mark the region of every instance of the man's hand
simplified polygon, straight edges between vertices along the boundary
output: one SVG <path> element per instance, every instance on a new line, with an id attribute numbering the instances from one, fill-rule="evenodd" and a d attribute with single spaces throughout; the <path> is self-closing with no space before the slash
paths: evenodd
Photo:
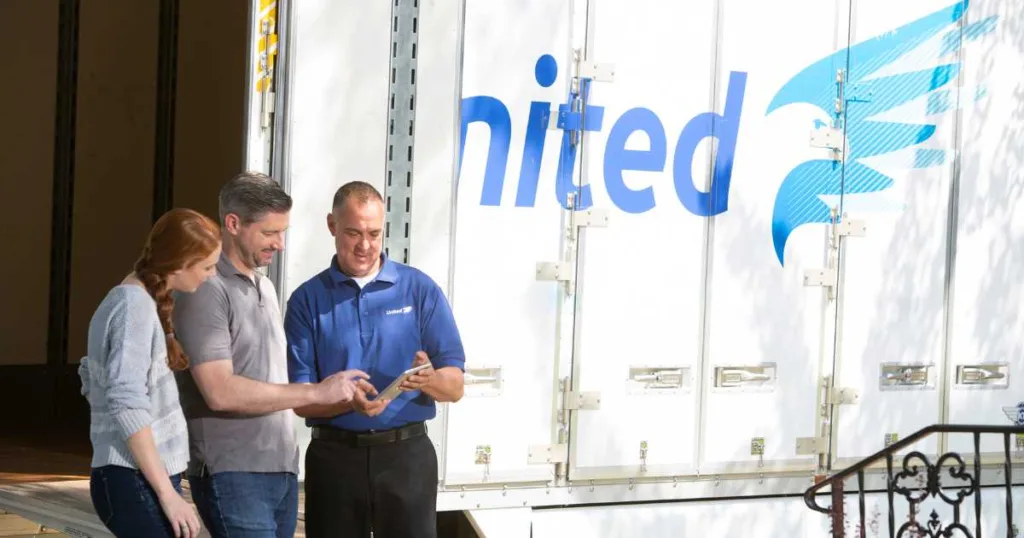
<path id="1" fill-rule="evenodd" d="M 435 375 L 435 371 L 432 366 L 428 367 L 409 377 L 406 381 L 402 383 L 401 388 L 404 391 L 409 391 L 420 390 L 429 385 Z M 425 364 L 430 364 L 429 358 L 424 351 L 417 351 L 414 358 L 413 367 L 419 366 Z"/>
<path id="2" fill-rule="evenodd" d="M 358 379 L 351 404 L 353 409 L 360 414 L 370 417 L 376 416 L 383 412 L 389 403 L 388 399 L 370 401 L 366 395 L 374 396 L 379 392 L 368 382 L 364 379 Z"/>
<path id="3" fill-rule="evenodd" d="M 357 387 L 357 383 L 364 383 L 370 385 L 364 380 L 369 378 L 368 374 L 359 370 L 346 370 L 331 375 L 317 384 L 317 404 L 332 405 L 341 402 L 348 402 L 353 401 L 355 394 L 361 392 Z"/>

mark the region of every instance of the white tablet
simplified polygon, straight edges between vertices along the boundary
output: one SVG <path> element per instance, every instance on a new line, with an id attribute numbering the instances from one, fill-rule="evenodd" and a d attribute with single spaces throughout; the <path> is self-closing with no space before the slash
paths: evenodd
<path id="1" fill-rule="evenodd" d="M 373 400 L 378 400 L 385 398 L 392 401 L 402 392 L 401 385 L 411 376 L 431 366 L 430 362 L 408 369 L 395 379 L 385 390 L 380 392 Z"/>

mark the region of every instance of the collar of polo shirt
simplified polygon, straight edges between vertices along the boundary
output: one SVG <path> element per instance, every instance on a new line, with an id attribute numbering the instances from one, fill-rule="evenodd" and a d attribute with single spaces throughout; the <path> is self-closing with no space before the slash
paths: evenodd
<path id="1" fill-rule="evenodd" d="M 238 275 L 245 276 L 241 271 L 236 268 L 228 256 L 226 250 L 222 249 L 217 265 L 218 271 L 224 276 Z"/>
<path id="2" fill-rule="evenodd" d="M 398 275 L 395 263 L 388 258 L 384 253 L 381 253 L 381 261 L 379 271 L 375 280 L 387 282 L 393 284 L 397 281 Z M 337 283 L 355 280 L 353 278 L 345 274 L 339 269 L 337 261 L 337 256 L 336 254 L 331 257 L 329 268 L 330 277 Z"/>
<path id="3" fill-rule="evenodd" d="M 256 284 L 261 276 L 265 276 L 266 275 L 259 270 L 253 270 L 253 275 L 251 276 L 247 275 L 236 267 L 223 249 L 217 264 L 217 270 L 221 275 L 226 277 L 234 275 L 241 277 L 254 284 Z"/>

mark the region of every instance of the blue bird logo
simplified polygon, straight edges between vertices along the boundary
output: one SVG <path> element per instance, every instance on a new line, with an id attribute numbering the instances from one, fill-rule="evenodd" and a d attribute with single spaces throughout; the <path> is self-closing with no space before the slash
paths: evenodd
<path id="1" fill-rule="evenodd" d="M 831 114 L 836 129 L 845 134 L 844 162 L 828 159 L 803 162 L 789 172 L 777 192 L 772 217 L 772 235 L 775 252 L 780 263 L 784 265 L 785 246 L 793 231 L 802 225 L 831 222 L 831 208 L 820 198 L 879 192 L 891 188 L 895 179 L 864 164 L 863 160 L 920 145 L 932 138 L 936 129 L 935 124 L 885 120 L 877 117 L 899 106 L 927 96 L 927 116 L 939 114 L 956 108 L 955 82 L 960 71 L 956 54 L 963 45 L 995 30 L 996 16 L 966 25 L 959 24 L 970 3 L 965 0 L 875 37 L 836 52 L 809 66 L 789 80 L 772 99 L 767 109 L 766 115 L 786 105 L 802 103 L 811 104 Z M 938 56 L 923 59 L 930 62 L 928 67 L 890 74 L 886 69 L 945 30 L 938 45 Z M 946 155 L 944 150 L 916 148 L 910 168 L 923 168 L 944 164 Z M 824 121 L 815 120 L 815 130 L 828 126 Z M 839 97 L 842 112 L 836 111 Z M 844 72 L 841 83 L 836 75 Z"/>

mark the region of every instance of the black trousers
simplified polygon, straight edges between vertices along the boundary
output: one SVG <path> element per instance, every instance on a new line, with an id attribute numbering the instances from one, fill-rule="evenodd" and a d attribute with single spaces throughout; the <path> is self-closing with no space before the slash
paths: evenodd
<path id="1" fill-rule="evenodd" d="M 357 447 L 355 443 L 332 439 L 314 438 L 308 447 L 305 459 L 305 533 L 310 538 L 369 538 L 372 529 L 374 538 L 436 538 L 437 456 L 429 437 L 424 433 L 412 438 L 373 446 Z"/>

